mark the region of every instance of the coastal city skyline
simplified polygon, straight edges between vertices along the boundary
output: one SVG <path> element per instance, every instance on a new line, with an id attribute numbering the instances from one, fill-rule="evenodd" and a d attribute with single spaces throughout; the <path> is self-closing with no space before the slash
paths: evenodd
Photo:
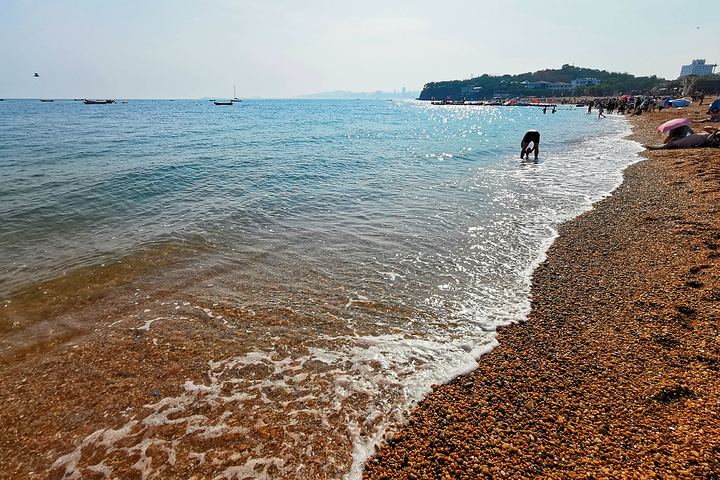
<path id="1" fill-rule="evenodd" d="M 467 2 L 443 8 L 426 1 L 344 3 L 316 0 L 299 4 L 284 0 L 261 3 L 229 0 L 160 2 L 146 3 L 134 0 L 120 3 L 71 0 L 61 4 L 44 0 L 29 2 L 6 0 L 0 20 L 0 38 L 4 47 L 4 67 L 0 73 L 0 98 L 199 98 L 211 96 L 230 97 L 290 98 L 337 91 L 366 92 L 420 91 L 426 82 L 466 79 L 484 74 L 503 75 L 559 68 L 564 64 L 635 75 L 676 79 L 683 66 L 700 57 L 717 64 L 716 52 L 708 37 L 713 27 L 711 19 L 700 15 L 668 15 L 670 1 L 606 2 L 601 9 L 613 14 L 601 20 L 585 13 L 599 7 L 594 3 L 553 0 L 540 5 L 523 0 L 505 2 L 500 6 L 485 2 Z M 684 3 L 685 12 L 701 12 L 705 5 L 695 0 Z"/>

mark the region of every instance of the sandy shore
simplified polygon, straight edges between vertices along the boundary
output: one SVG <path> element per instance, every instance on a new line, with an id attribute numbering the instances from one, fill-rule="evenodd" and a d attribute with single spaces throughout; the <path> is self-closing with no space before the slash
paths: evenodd
<path id="1" fill-rule="evenodd" d="M 366 465 L 365 479 L 600 478 L 720 478 L 720 149 L 693 149 L 645 153 L 646 160 L 627 168 L 623 185 L 591 211 L 563 225 L 546 261 L 534 272 L 532 312 L 528 322 L 503 328 L 499 333 L 500 346 L 479 360 L 479 370 L 436 388 L 413 413 L 408 423 Z M 665 110 L 632 118 L 635 141 L 660 144 L 663 136 L 655 131 L 656 126 L 673 117 L 705 118 L 706 107 L 692 106 L 682 110 Z M 692 124 L 697 132 L 704 124 Z"/>

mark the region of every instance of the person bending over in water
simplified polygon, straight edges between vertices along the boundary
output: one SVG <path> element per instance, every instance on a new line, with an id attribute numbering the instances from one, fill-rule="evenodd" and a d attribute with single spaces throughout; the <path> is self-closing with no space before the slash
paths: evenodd
<path id="1" fill-rule="evenodd" d="M 530 130 L 526 132 L 521 141 L 521 153 L 520 158 L 523 159 L 526 155 L 529 160 L 530 153 L 534 151 L 534 157 L 537 161 L 539 153 L 540 133 L 536 130 Z M 533 148 L 529 148 L 529 143 L 533 143 Z"/>

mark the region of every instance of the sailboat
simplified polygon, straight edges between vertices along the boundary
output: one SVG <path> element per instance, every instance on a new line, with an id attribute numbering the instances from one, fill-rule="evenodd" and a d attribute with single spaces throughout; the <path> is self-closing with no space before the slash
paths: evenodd
<path id="1" fill-rule="evenodd" d="M 215 105 L 232 105 L 237 102 L 243 101 L 236 97 L 235 90 L 235 86 L 234 84 L 233 92 L 233 96 L 232 100 L 226 102 L 220 101 L 213 101 Z"/>

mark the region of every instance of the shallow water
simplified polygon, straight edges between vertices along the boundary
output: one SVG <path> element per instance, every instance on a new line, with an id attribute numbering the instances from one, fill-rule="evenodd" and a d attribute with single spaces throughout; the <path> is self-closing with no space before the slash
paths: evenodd
<path id="1" fill-rule="evenodd" d="M 182 396 L 161 398 L 118 430 L 98 430 L 55 464 L 66 467 L 67 475 L 110 468 L 84 455 L 82 447 L 104 445 L 108 456 L 133 458 L 152 444 L 169 458 L 181 450 L 224 465 L 217 477 L 359 478 L 363 462 L 390 423 L 395 422 L 434 385 L 475 368 L 477 357 L 494 346 L 497 326 L 524 319 L 529 310 L 529 278 L 555 235 L 554 225 L 579 214 L 620 184 L 622 169 L 637 160 L 638 144 L 621 139 L 630 129 L 620 116 L 601 119 L 565 105 L 553 115 L 535 107 L 436 106 L 419 102 L 353 101 L 247 101 L 228 107 L 205 101 L 131 101 L 127 104 L 87 106 L 79 102 L 4 101 L 0 107 L 0 291 L 3 301 L 0 332 L 53 315 L 72 315 L 79 304 L 66 300 L 79 290 L 125 301 L 129 284 L 145 302 L 138 302 L 135 327 L 159 336 L 164 324 L 212 317 L 232 340 L 234 351 L 209 362 L 205 382 L 186 381 Z M 541 154 L 538 163 L 518 160 L 519 140 L 530 127 L 542 131 Z M 215 439 L 242 434 L 248 451 L 238 452 L 215 445 L 211 454 L 194 445 L 198 437 Z M 147 461 L 136 466 L 151 478 L 161 478 L 166 466 Z M 166 436 L 168 427 L 183 430 L 179 438 Z"/>

